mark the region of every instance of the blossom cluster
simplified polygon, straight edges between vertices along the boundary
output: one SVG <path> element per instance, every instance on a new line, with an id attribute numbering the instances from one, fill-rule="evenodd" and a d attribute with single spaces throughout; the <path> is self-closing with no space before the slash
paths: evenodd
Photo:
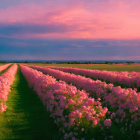
<path id="1" fill-rule="evenodd" d="M 67 73 L 62 71 L 48 68 L 44 67 L 35 66 L 31 66 L 31 67 L 41 71 L 55 77 L 56 78 L 64 81 L 68 83 L 70 83 L 74 85 L 80 89 L 82 89 L 90 93 L 90 97 L 91 96 L 97 99 L 98 98 L 100 98 L 102 103 L 102 105 L 107 106 L 112 112 L 111 117 L 117 117 L 116 122 L 119 123 L 123 121 L 130 121 L 130 119 L 133 119 L 134 121 L 138 121 L 140 117 L 140 93 L 138 93 L 134 90 L 130 88 L 125 89 L 120 87 L 120 86 L 115 87 L 113 84 L 108 84 L 104 82 L 102 82 L 98 80 L 95 81 L 89 78 L 87 78 L 83 76 Z"/>
<path id="2" fill-rule="evenodd" d="M 41 72 L 26 66 L 21 65 L 21 70 L 30 87 L 34 89 L 42 101 L 46 108 L 50 113 L 52 118 L 54 118 L 55 122 L 59 127 L 61 132 L 64 133 L 64 138 L 66 139 L 71 138 L 69 139 L 79 138 L 85 136 L 85 134 L 92 130 L 96 129 L 99 125 L 103 124 L 108 127 L 112 126 L 111 125 L 111 119 L 105 117 L 108 111 L 107 107 L 103 108 L 99 100 L 95 100 L 94 98 L 89 97 L 87 92 L 78 90 L 75 86 L 69 85 L 63 81 L 58 81 L 54 78 L 52 76 L 46 75 L 45 75 Z"/>
<path id="3" fill-rule="evenodd" d="M 0 67 L 0 72 L 7 68 L 10 64 L 6 64 L 1 66 Z"/>
<path id="4" fill-rule="evenodd" d="M 95 79 L 99 79 L 105 81 L 107 81 L 111 83 L 122 85 L 133 88 L 140 88 L 140 72 L 129 72 L 125 71 L 125 72 L 107 71 L 94 70 L 86 69 L 75 68 L 59 67 L 52 67 L 52 68 L 66 72 L 71 72 L 75 74 L 79 74 L 81 75 L 90 77 Z"/>
<path id="5" fill-rule="evenodd" d="M 9 92 L 11 91 L 10 88 L 10 87 L 13 82 L 15 78 L 15 75 L 17 71 L 17 65 L 15 64 L 9 68 L 5 73 L 0 76 L 0 112 L 2 112 L 6 111 L 7 106 L 6 106 L 5 102 L 6 103 L 8 96 Z"/>

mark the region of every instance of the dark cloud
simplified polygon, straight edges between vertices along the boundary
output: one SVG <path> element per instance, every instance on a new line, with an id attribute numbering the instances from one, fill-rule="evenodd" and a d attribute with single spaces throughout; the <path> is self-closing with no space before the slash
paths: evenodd
<path id="1" fill-rule="evenodd" d="M 75 29 L 77 28 L 74 26 L 68 26 L 64 24 L 58 24 L 60 23 L 55 24 L 51 23 L 51 24 L 40 25 L 34 24 L 29 24 L 25 23 L 27 24 L 21 23 L 13 23 L 11 24 L 0 24 L 0 34 L 3 35 L 12 35 L 27 34 L 40 34 L 44 33 L 42 34 L 47 33 L 61 33 L 68 32 Z"/>
<path id="2" fill-rule="evenodd" d="M 132 46 L 122 46 L 120 45 L 127 42 L 131 42 L 131 45 L 132 45 L 132 41 L 124 41 L 119 41 L 119 46 L 111 45 L 112 43 L 114 44 L 118 44 L 118 41 L 105 40 L 101 41 L 93 40 L 66 40 L 40 40 L 34 39 L 26 40 L 16 39 L 0 38 L 0 59 L 7 58 L 11 58 L 15 57 L 18 58 L 22 57 L 30 59 L 34 58 L 38 59 L 42 58 L 46 59 L 47 58 L 61 58 L 63 57 L 64 59 L 71 58 L 86 59 L 90 57 L 98 57 L 96 58 L 105 57 L 120 56 L 120 57 L 139 56 L 140 56 L 140 45 Z M 134 43 L 135 44 L 139 42 L 140 41 L 133 41 Z"/>

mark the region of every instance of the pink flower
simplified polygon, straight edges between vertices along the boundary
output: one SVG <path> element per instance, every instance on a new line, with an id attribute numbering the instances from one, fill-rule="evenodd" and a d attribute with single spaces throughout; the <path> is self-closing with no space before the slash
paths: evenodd
<path id="1" fill-rule="evenodd" d="M 96 118 L 93 122 L 94 126 L 97 125 L 98 121 Z"/>
<path id="2" fill-rule="evenodd" d="M 111 118 L 115 117 L 117 115 L 113 112 L 111 115 Z"/>
<path id="3" fill-rule="evenodd" d="M 4 106 L 2 102 L 1 105 L 0 111 L 2 112 L 6 111 L 7 106 L 5 104 Z"/>
<path id="4" fill-rule="evenodd" d="M 69 104 L 72 105 L 76 103 L 74 100 L 70 99 L 69 100 Z"/>
<path id="5" fill-rule="evenodd" d="M 104 121 L 104 125 L 107 127 L 110 127 L 111 125 L 111 119 L 107 119 Z"/>

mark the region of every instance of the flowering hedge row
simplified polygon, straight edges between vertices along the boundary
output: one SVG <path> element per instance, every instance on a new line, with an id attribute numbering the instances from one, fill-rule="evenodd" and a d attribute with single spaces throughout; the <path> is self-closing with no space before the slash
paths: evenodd
<path id="1" fill-rule="evenodd" d="M 111 110 L 112 114 L 111 115 L 112 117 L 110 118 L 115 118 L 115 122 L 117 123 L 124 122 L 124 121 L 129 122 L 130 125 L 131 123 L 131 119 L 133 120 L 132 123 L 140 120 L 140 93 L 138 93 L 134 90 L 130 88 L 126 89 L 121 88 L 120 86 L 116 87 L 113 86 L 113 84 L 107 84 L 104 82 L 98 81 L 100 80 L 95 81 L 89 78 L 87 78 L 83 76 L 72 74 L 48 68 L 36 66 L 31 66 L 31 67 L 36 69 L 53 76 L 58 79 L 62 80 L 68 83 L 71 83 L 77 87 L 86 91 L 89 92 L 92 97 L 97 98 L 101 98 L 102 105 L 107 106 L 108 106 L 109 110 Z"/>
<path id="2" fill-rule="evenodd" d="M 133 88 L 140 88 L 140 72 L 124 72 L 108 71 L 93 70 L 85 69 L 74 68 L 60 67 L 52 67 L 52 68 L 66 72 L 71 72 L 75 74 L 79 74 L 85 76 L 91 77 L 95 79 L 100 79 L 104 81 L 108 81 L 108 82 L 121 85 Z"/>
<path id="3" fill-rule="evenodd" d="M 0 66 L 0 72 L 1 72 L 9 66 L 11 64 L 7 64 Z"/>
<path id="4" fill-rule="evenodd" d="M 95 98 L 88 97 L 88 93 L 82 90 L 82 91 L 78 90 L 75 86 L 69 85 L 62 81 L 56 81 L 56 79 L 48 75 L 44 75 L 43 73 L 25 66 L 21 66 L 21 70 L 25 78 L 28 82 L 30 87 L 32 87 L 36 92 L 42 101 L 46 108 L 54 119 L 56 124 L 60 127 L 61 132 L 64 133 L 64 138 L 68 139 L 68 138 L 72 139 L 79 138 L 83 138 L 86 136 L 88 137 L 90 132 L 93 132 L 90 134 L 90 138 L 92 137 L 95 131 L 95 129 L 99 128 L 99 125 L 103 127 L 110 127 L 111 125 L 111 119 L 105 117 L 108 110 L 106 107 L 102 108 L 100 101 L 93 99 Z"/>
<path id="5" fill-rule="evenodd" d="M 9 68 L 5 73 L 0 76 L 0 112 L 2 112 L 6 111 L 7 105 L 6 107 L 6 103 L 8 96 L 9 92 L 11 91 L 10 88 L 10 87 L 13 82 L 15 78 L 15 75 L 17 71 L 17 65 L 15 64 Z"/>

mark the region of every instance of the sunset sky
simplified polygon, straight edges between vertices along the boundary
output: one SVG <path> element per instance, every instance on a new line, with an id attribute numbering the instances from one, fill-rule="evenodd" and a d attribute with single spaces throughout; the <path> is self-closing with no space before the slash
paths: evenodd
<path id="1" fill-rule="evenodd" d="M 0 60 L 4 59 L 21 60 L 30 59 L 37 60 L 35 59 L 44 60 L 117 60 L 140 60 L 140 0 L 0 0 Z"/>

